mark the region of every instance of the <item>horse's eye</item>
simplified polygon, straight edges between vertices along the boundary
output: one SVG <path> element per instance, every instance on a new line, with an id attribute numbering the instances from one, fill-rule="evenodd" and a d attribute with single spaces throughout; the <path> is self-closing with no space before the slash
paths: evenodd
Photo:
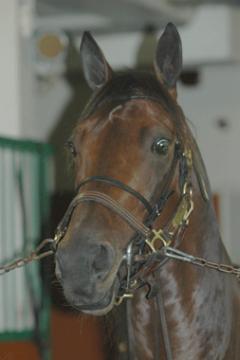
<path id="1" fill-rule="evenodd" d="M 72 155 L 75 157 L 77 153 L 74 145 L 72 141 L 67 141 L 66 144 L 66 146 Z"/>
<path id="2" fill-rule="evenodd" d="M 152 151 L 160 155 L 166 155 L 168 152 L 169 144 L 169 140 L 168 140 L 164 138 L 160 138 L 160 139 L 155 140 L 152 146 Z"/>

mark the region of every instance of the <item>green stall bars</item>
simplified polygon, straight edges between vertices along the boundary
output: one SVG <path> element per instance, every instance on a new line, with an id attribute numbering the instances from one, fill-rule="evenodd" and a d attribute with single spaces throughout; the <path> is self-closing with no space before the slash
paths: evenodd
<path id="1" fill-rule="evenodd" d="M 53 186 L 52 153 L 49 145 L 37 142 L 0 138 L 0 261 L 1 265 L 33 250 L 42 238 L 44 226 L 48 223 L 50 203 L 50 196 Z M 31 340 L 37 343 L 40 353 L 40 359 L 45 360 L 50 359 L 49 340 L 50 299 L 40 275 L 40 263 L 36 262 L 12 271 L 0 277 L 0 341 Z"/>

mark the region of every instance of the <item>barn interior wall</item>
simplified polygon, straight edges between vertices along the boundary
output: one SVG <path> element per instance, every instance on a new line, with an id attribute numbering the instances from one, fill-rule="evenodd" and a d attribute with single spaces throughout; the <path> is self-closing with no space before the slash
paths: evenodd
<path id="1" fill-rule="evenodd" d="M 14 0 L 0 1 L 0 42 L 1 46 L 0 67 L 1 71 L 0 82 L 0 110 L 1 116 L 0 125 L 1 135 L 20 136 L 21 128 L 20 105 L 20 96 L 19 91 L 20 87 L 19 74 L 19 54 L 20 56 L 18 31 L 19 27 L 18 16 L 18 3 Z"/>
<path id="2" fill-rule="evenodd" d="M 200 73 L 200 81 L 198 87 L 179 87 L 179 101 L 187 117 L 192 124 L 191 127 L 199 145 L 206 165 L 213 191 L 219 195 L 220 199 L 220 221 L 222 237 L 233 261 L 239 264 L 240 260 L 239 240 L 240 226 L 237 218 L 240 211 L 240 195 L 240 168 L 238 159 L 240 152 L 240 144 L 239 140 L 240 132 L 240 107 L 239 98 L 240 68 L 239 64 L 208 65 L 199 69 Z"/>

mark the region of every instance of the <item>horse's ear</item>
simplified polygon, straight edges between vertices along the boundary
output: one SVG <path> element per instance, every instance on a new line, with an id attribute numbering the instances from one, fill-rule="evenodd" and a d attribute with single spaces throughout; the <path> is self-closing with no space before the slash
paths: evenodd
<path id="1" fill-rule="evenodd" d="M 176 95 L 176 83 L 182 69 L 182 48 L 181 39 L 176 27 L 173 23 L 168 23 L 165 29 L 158 42 L 156 52 L 154 64 L 156 74 L 160 82 L 164 84 L 172 95 Z"/>
<path id="2" fill-rule="evenodd" d="M 92 90 L 95 90 L 102 87 L 112 76 L 112 72 L 111 68 L 107 62 L 102 51 L 92 36 L 89 32 L 84 32 L 81 43 L 80 50 L 80 56 L 84 75 L 87 82 L 89 86 Z"/>

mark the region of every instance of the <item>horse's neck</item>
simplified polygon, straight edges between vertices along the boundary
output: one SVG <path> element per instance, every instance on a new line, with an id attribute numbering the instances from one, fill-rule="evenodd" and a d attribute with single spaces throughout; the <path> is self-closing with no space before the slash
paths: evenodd
<path id="1" fill-rule="evenodd" d="M 227 283 L 223 276 L 215 271 L 196 267 L 190 264 L 185 264 L 175 261 L 171 261 L 159 272 L 159 279 L 162 286 L 162 293 L 171 335 L 170 337 L 173 349 L 178 352 L 178 359 L 186 359 L 186 353 L 188 359 L 208 359 L 220 358 L 220 354 L 225 352 L 229 344 L 231 318 L 229 316 L 230 300 L 229 291 L 226 291 Z M 201 203 L 200 207 L 195 209 L 195 214 L 193 213 L 190 225 L 182 244 L 180 244 L 180 249 L 194 255 L 218 262 L 226 262 L 227 258 L 225 251 L 220 239 L 218 228 L 213 210 L 211 205 Z"/>
<path id="2" fill-rule="evenodd" d="M 233 284 L 230 278 L 213 270 L 198 268 L 190 264 L 182 263 L 176 260 L 169 260 L 161 269 L 158 274 L 158 278 L 164 305 L 170 341 L 174 359 L 182 360 L 201 359 L 225 359 L 224 354 L 228 351 L 232 328 Z M 180 250 L 218 262 L 227 262 L 227 256 L 221 241 L 212 206 L 202 201 L 192 216 L 190 224 L 183 241 L 179 246 Z M 144 298 L 144 292 L 139 292 L 131 306 L 131 324 L 133 336 L 133 345 L 134 359 L 165 359 L 163 348 L 161 357 L 156 356 L 156 347 L 152 343 L 157 340 L 155 332 L 159 325 L 159 311 L 156 299 L 150 303 Z"/>

